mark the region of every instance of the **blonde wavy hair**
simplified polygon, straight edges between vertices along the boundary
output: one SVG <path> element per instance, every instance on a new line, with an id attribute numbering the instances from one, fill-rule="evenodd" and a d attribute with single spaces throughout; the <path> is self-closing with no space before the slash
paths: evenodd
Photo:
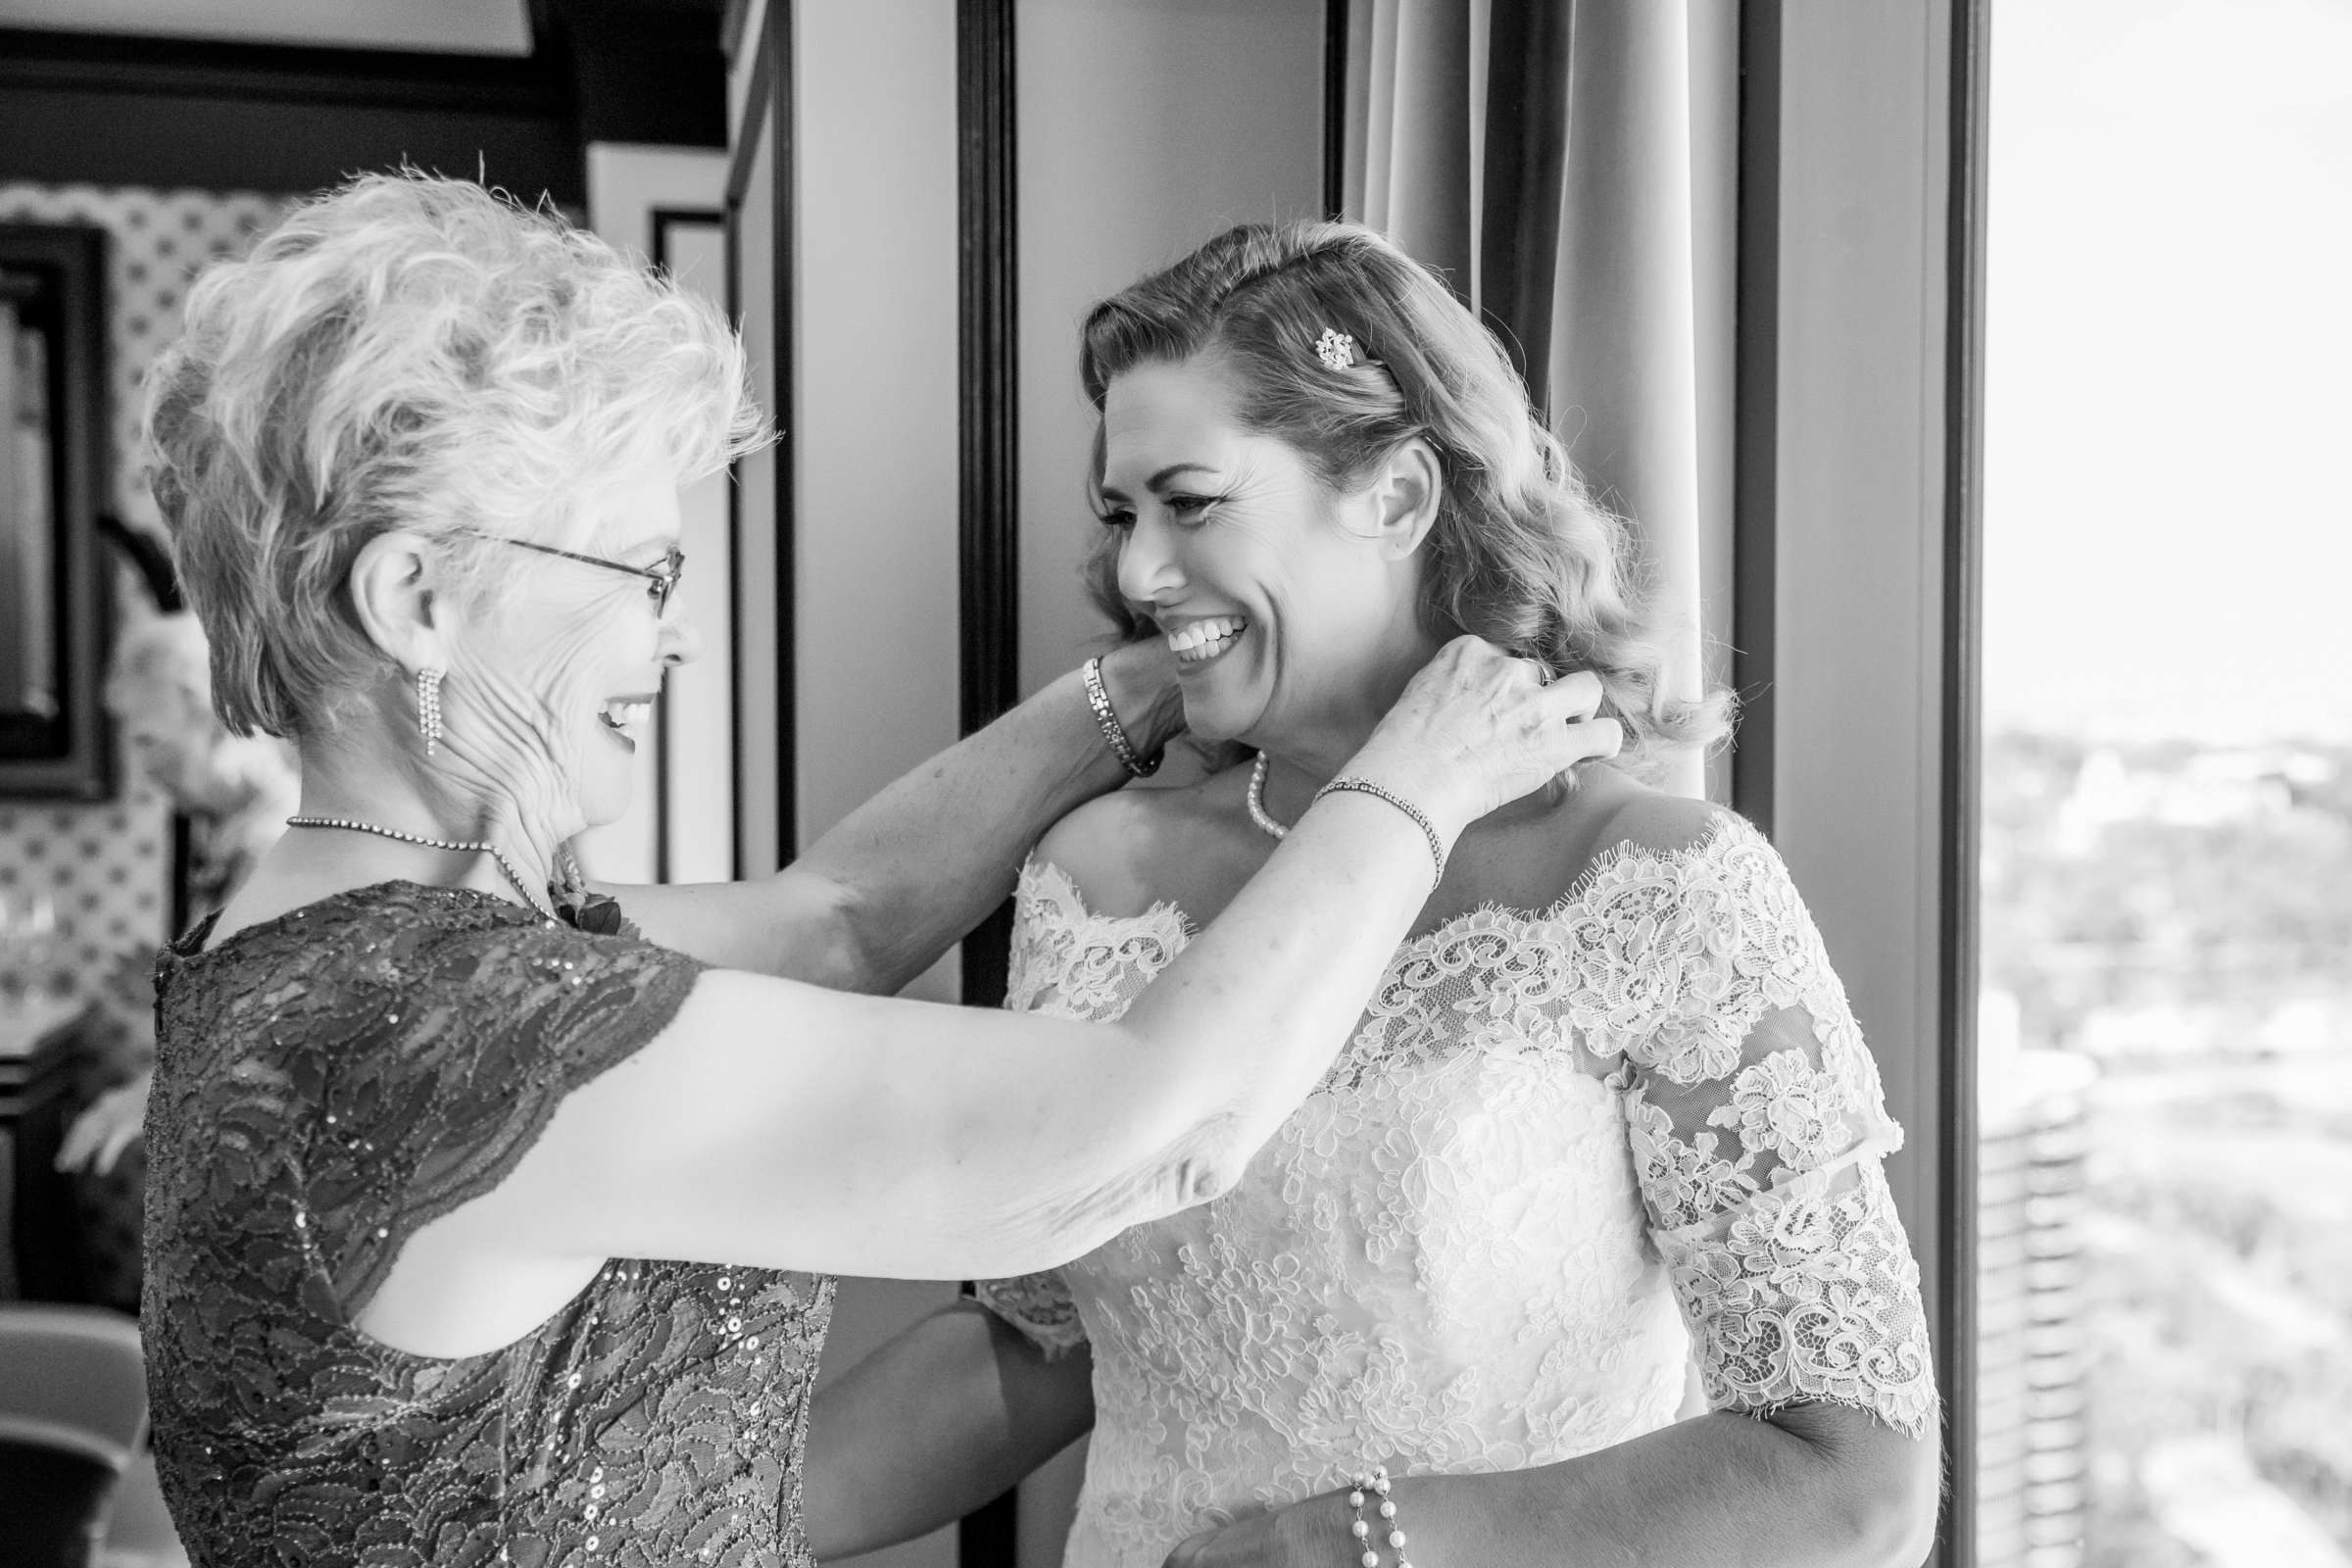
<path id="1" fill-rule="evenodd" d="M 1627 728 L 1624 760 L 1638 772 L 1664 751 L 1709 745 L 1729 735 L 1733 699 L 1723 691 L 1689 700 L 1663 689 L 1660 652 L 1623 520 L 1597 504 L 1535 411 L 1504 350 L 1441 279 L 1373 230 L 1339 221 L 1239 225 L 1092 309 L 1084 323 L 1080 376 L 1099 416 L 1110 382 L 1137 364 L 1202 361 L 1225 374 L 1243 427 L 1280 439 L 1300 455 L 1329 492 L 1352 491 L 1403 443 L 1419 436 L 1439 454 L 1445 476 L 1438 516 L 1424 546 L 1419 611 L 1425 629 L 1443 638 L 1470 631 L 1556 672 L 1590 668 L 1602 678 L 1606 707 Z M 1131 636 L 1149 624 L 1116 589 L 1116 536 L 1099 546 L 1086 574 L 1093 599 Z M 1326 329 L 1351 335 L 1358 360 L 1345 370 L 1327 367 L 1316 348 Z M 1102 482 L 1103 449 L 1098 423 L 1093 482 Z"/>
<path id="2" fill-rule="evenodd" d="M 153 489 L 172 534 L 179 578 L 210 641 L 214 705 L 232 732 L 295 736 L 332 729 L 342 699 L 384 665 L 351 610 L 346 579 L 362 546 L 388 530 L 411 529 L 439 541 L 461 585 L 484 602 L 513 589 L 517 573 L 485 570 L 485 534 L 579 547 L 582 498 L 619 471 L 651 459 L 667 463 L 686 483 L 764 441 L 768 427 L 750 396 L 741 345 L 719 312 L 548 211 L 532 211 L 476 184 L 408 172 L 362 176 L 298 208 L 243 260 L 210 268 L 188 294 L 185 332 L 150 370 L 145 416 Z"/>

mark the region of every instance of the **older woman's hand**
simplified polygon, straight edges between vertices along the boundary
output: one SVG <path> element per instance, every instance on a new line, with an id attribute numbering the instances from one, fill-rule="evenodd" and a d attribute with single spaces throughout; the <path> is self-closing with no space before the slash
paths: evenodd
<path id="1" fill-rule="evenodd" d="M 1450 641 L 1413 677 L 1348 770 L 1367 772 L 1405 789 L 1412 798 L 1458 828 L 1536 789 L 1584 761 L 1617 755 L 1624 742 L 1618 720 L 1596 715 L 1604 694 L 1598 677 L 1583 670 L 1547 682 L 1543 665 L 1507 656 L 1486 640 L 1466 634 Z"/>

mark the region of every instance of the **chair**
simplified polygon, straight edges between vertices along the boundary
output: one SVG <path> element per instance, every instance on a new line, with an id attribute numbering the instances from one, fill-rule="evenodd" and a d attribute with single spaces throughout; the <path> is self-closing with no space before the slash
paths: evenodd
<path id="1" fill-rule="evenodd" d="M 114 1009 L 89 1006 L 45 1033 L 33 1047 L 14 1131 L 15 1186 L 13 1236 L 17 1265 L 17 1297 L 28 1301 L 100 1305 L 135 1316 L 140 1293 L 144 1159 L 137 1140 L 107 1173 L 58 1171 L 53 1163 L 70 1128 L 102 1093 L 135 1076 L 145 1064 L 141 1046 Z"/>
<path id="2" fill-rule="evenodd" d="M 16 1568 L 85 1568 L 95 1560 L 116 1488 L 144 1436 L 148 1410 L 138 1328 L 123 1316 L 95 1307 L 0 1303 L 0 1561 Z"/>
<path id="3" fill-rule="evenodd" d="M 14 1568 L 87 1568 L 96 1561 L 109 1504 L 117 1485 L 122 1456 L 110 1445 L 74 1426 L 0 1411 L 0 1559 Z"/>

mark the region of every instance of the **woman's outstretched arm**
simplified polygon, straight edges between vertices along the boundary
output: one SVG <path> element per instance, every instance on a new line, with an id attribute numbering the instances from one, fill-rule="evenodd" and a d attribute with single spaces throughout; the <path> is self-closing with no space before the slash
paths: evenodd
<path id="1" fill-rule="evenodd" d="M 1009 895 L 1022 858 L 1047 828 L 1081 803 L 1123 784 L 1129 775 L 1104 742 L 1078 672 L 1068 673 L 991 725 L 902 776 L 829 831 L 794 863 L 771 875 L 736 883 L 612 888 L 648 939 L 711 963 L 868 994 L 893 993 L 922 972 Z M 1173 662 L 1161 641 L 1130 644 L 1105 656 L 1102 679 L 1130 741 L 1147 756 L 1157 750 L 1180 726 Z"/>
<path id="2" fill-rule="evenodd" d="M 565 1096 L 501 1185 L 416 1233 L 444 1273 L 575 1265 L 586 1258 L 656 1257 L 912 1278 L 1003 1277 L 1057 1265 L 1137 1223 L 1214 1197 L 1318 1079 L 1428 892 L 1432 867 L 1425 830 L 1385 799 L 1345 791 L 1313 804 L 1262 870 L 1115 1025 L 861 997 L 737 971 L 704 971 L 666 1026 L 640 1049 Z M 1534 668 L 1465 636 L 1419 673 L 1354 762 L 1356 770 L 1423 808 L 1443 844 L 1469 821 L 1622 741 L 1615 720 L 1593 717 L 1600 687 L 1590 675 L 1539 686 Z"/>
<path id="3" fill-rule="evenodd" d="M 1557 1464 L 1498 1474 L 1409 1477 L 1392 1483 L 1408 1561 L 1525 1568 L 1581 1562 L 1656 1564 L 1661 1568 L 1916 1568 L 1933 1544 L 1938 1494 L 1938 1447 L 1934 1433 L 1907 1437 L 1859 1408 L 1828 1404 L 1790 1407 L 1766 1420 L 1720 1410 Z M 1348 1534 L 1354 1514 L 1344 1488 L 1193 1538 L 1172 1552 L 1167 1568 L 1341 1568 L 1355 1563 L 1360 1547 Z M 1385 1564 L 1400 1555 L 1384 1542 L 1378 1546 Z"/>
<path id="4" fill-rule="evenodd" d="M 1116 1025 L 868 997 L 726 969 L 704 972 L 669 1025 L 634 1054 L 566 1096 L 511 1178 L 477 1203 L 498 1245 L 578 1256 L 651 1256 L 887 1277 L 962 1278 L 1013 1275 L 1056 1265 L 1137 1223 L 1215 1196 L 1321 1073 L 1429 888 L 1429 851 L 1406 816 L 1369 796 L 1336 796 L 1313 808 L 1257 878 Z"/>

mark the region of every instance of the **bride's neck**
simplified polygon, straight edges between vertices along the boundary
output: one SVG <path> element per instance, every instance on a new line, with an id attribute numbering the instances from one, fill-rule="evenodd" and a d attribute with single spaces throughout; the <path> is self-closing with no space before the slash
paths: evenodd
<path id="1" fill-rule="evenodd" d="M 1438 651 L 1426 638 L 1418 637 L 1312 706 L 1312 710 L 1285 720 L 1278 728 L 1245 738 L 1266 756 L 1267 769 L 1262 801 L 1268 813 L 1282 823 L 1294 822 L 1304 812 L 1317 791 L 1340 774 L 1366 743 L 1408 683 Z"/>

